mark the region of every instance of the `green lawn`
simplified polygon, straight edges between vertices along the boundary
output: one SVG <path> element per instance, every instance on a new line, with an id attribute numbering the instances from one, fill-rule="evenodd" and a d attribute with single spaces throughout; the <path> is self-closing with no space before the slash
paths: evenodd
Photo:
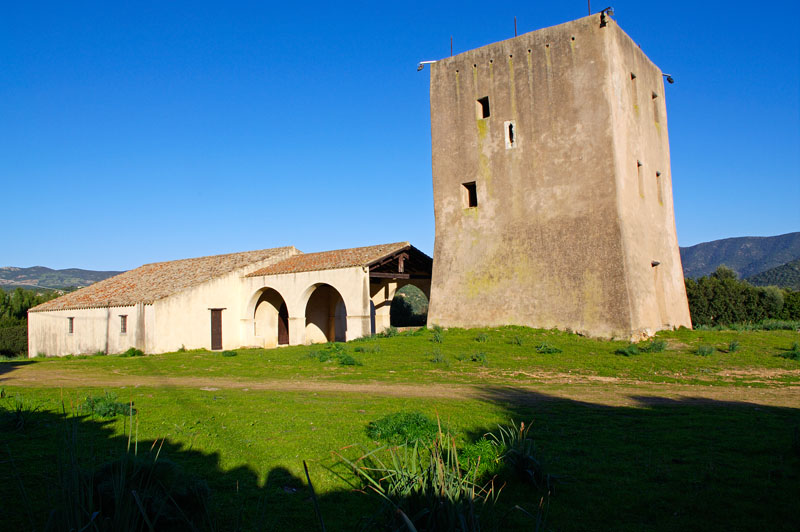
<path id="1" fill-rule="evenodd" d="M 362 366 L 343 366 L 332 360 L 321 363 L 316 355 L 331 350 L 332 344 L 271 349 L 240 349 L 235 358 L 205 351 L 195 351 L 128 358 L 109 356 L 38 359 L 30 371 L 52 371 L 56 366 L 59 373 L 79 375 L 83 377 L 120 376 L 218 377 L 253 380 L 276 379 L 321 379 L 347 382 L 480 383 L 514 384 L 551 380 L 554 374 L 564 375 L 610 377 L 645 382 L 755 386 L 800 383 L 800 362 L 780 357 L 800 338 L 795 331 L 696 331 L 684 330 L 658 333 L 657 338 L 665 340 L 668 346 L 664 352 L 625 357 L 614 353 L 628 343 L 596 340 L 562 332 L 513 327 L 495 329 L 443 331 L 439 344 L 433 332 L 425 329 L 407 331 L 390 338 L 364 339 L 344 344 L 335 344 L 360 362 Z M 562 349 L 560 353 L 538 353 L 535 349 L 543 343 Z M 696 355 L 699 346 L 714 346 L 715 352 L 708 356 Z M 732 340 L 740 343 L 737 352 L 726 352 Z M 479 352 L 485 355 L 486 363 L 470 360 Z"/>
<path id="2" fill-rule="evenodd" d="M 316 530 L 317 523 L 301 462 L 306 459 L 328 530 L 358 530 L 359 520 L 377 509 L 376 499 L 358 491 L 330 472 L 333 451 L 352 445 L 374 447 L 364 431 L 368 422 L 393 412 L 415 410 L 440 419 L 464 444 L 510 420 L 532 422 L 538 454 L 558 481 L 548 498 L 547 530 L 797 530 L 800 524 L 797 500 L 800 493 L 800 404 L 790 408 L 761 403 L 758 393 L 788 394 L 796 392 L 800 361 L 779 357 L 799 338 L 796 332 L 732 332 L 680 331 L 658 334 L 670 345 L 666 351 L 628 357 L 613 354 L 626 343 L 594 341 L 562 332 L 512 328 L 444 331 L 439 344 L 431 331 L 353 342 L 339 348 L 318 346 L 239 351 L 236 356 L 194 352 L 127 358 L 110 356 L 0 363 L 5 397 L 0 400 L 0 521 L 7 530 L 41 529 L 58 497 L 58 468 L 67 462 L 71 428 L 77 427 L 77 448 L 85 463 L 111 460 L 125 451 L 131 429 L 140 454 L 146 454 L 155 440 L 165 439 L 159 460 L 171 460 L 205 480 L 210 488 L 210 530 Z M 376 383 L 434 386 L 467 383 L 479 391 L 472 399 L 348 392 L 347 384 Z M 132 421 L 122 415 L 109 421 L 61 414 L 63 407 L 69 414 L 89 396 L 113 390 L 123 401 L 133 401 L 138 413 Z M 263 380 L 343 383 L 339 392 L 245 390 L 241 386 L 202 390 L 190 378 L 256 383 Z M 501 491 L 500 508 L 505 512 L 517 504 L 533 512 L 545 493 L 512 481 Z M 719 390 L 719 399 L 669 398 L 675 382 L 684 390 Z M 94 387 L 91 380 L 118 376 L 142 377 L 142 385 Z M 363 366 L 342 366 L 335 360 L 319 362 L 320 354 L 339 350 L 357 358 Z M 67 388 L 54 388 L 48 380 L 52 375 L 81 375 L 84 379 Z M 14 373 L 23 371 L 42 380 L 35 388 L 13 385 Z M 515 510 L 502 529 L 531 529 L 529 520 Z M 186 385 L 153 385 L 158 377 L 186 377 Z M 605 399 L 624 387 L 628 402 L 620 407 Z M 693 354 L 699 345 L 713 345 L 718 351 L 706 357 Z M 563 350 L 559 353 L 536 353 L 542 342 Z M 592 376 L 623 377 L 625 382 L 588 380 Z M 724 399 L 731 392 L 750 394 L 745 401 Z M 737 352 L 722 353 L 734 339 L 741 345 Z M 485 353 L 486 363 L 470 361 L 475 353 Z M 353 457 L 359 450 L 351 447 L 340 452 Z M 19 400 L 24 404 L 22 415 L 14 412 Z M 573 383 L 563 376 L 578 375 Z"/>

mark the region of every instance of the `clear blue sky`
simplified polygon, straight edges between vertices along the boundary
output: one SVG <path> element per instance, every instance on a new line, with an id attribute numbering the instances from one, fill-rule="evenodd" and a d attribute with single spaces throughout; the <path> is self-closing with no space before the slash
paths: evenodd
<path id="1" fill-rule="evenodd" d="M 304 252 L 406 240 L 432 254 L 434 230 L 431 181 L 428 70 L 416 72 L 417 61 L 447 57 L 451 35 L 456 53 L 513 36 L 513 17 L 517 15 L 520 34 L 587 15 L 586 0 L 557 2 L 337 3 L 193 2 L 6 2 L 0 14 L 0 186 L 4 226 L 0 265 L 128 269 L 149 262 L 294 244 Z M 771 235 L 800 230 L 800 4 L 796 2 L 620 2 L 613 2 L 619 24 L 676 83 L 666 87 L 678 238 L 682 246 L 730 236 Z M 592 2 L 594 11 L 607 6 Z"/>

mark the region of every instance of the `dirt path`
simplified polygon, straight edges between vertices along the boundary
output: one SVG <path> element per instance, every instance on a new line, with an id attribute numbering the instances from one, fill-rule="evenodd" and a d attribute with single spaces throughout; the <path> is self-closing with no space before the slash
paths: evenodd
<path id="1" fill-rule="evenodd" d="M 800 408 L 800 387 L 752 388 L 653 383 L 609 382 L 585 382 L 565 383 L 559 379 L 549 380 L 532 385 L 500 385 L 489 382 L 485 385 L 390 383 L 378 382 L 349 383 L 326 380 L 255 380 L 219 378 L 147 376 L 95 376 L 77 375 L 73 372 L 43 371 L 28 371 L 23 367 L 0 377 L 0 385 L 62 388 L 98 387 L 119 388 L 126 387 L 183 388 L 210 391 L 233 389 L 248 391 L 274 391 L 320 393 L 340 393 L 445 399 L 486 399 L 505 401 L 520 404 L 567 399 L 607 406 L 715 402 L 748 403 L 758 405 Z"/>

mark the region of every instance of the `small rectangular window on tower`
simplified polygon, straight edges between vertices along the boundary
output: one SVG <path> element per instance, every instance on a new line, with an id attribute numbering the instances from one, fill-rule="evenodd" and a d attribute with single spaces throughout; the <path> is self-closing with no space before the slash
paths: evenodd
<path id="1" fill-rule="evenodd" d="M 477 99 L 476 105 L 477 117 L 479 119 L 485 119 L 490 117 L 490 113 L 489 100 L 488 96 Z"/>
<path id="2" fill-rule="evenodd" d="M 463 203 L 465 208 L 470 208 L 477 207 L 478 204 L 477 199 L 477 195 L 476 182 L 471 182 L 462 184 L 462 193 Z"/>
<path id="3" fill-rule="evenodd" d="M 122 334 L 126 334 L 127 332 L 127 315 L 120 315 L 120 333 Z"/>
<path id="4" fill-rule="evenodd" d="M 515 121 L 504 121 L 505 141 L 506 149 L 511 149 L 515 147 L 516 143 L 516 134 Z"/>
<path id="5" fill-rule="evenodd" d="M 72 317 L 68 317 L 68 334 L 73 334 L 74 330 L 74 318 Z"/>

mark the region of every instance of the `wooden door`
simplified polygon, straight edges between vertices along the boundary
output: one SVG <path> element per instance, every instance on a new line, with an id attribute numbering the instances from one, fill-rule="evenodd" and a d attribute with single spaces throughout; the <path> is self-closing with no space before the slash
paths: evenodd
<path id="1" fill-rule="evenodd" d="M 279 308 L 278 319 L 278 345 L 289 345 L 288 317 L 288 310 L 284 301 Z"/>
<path id="2" fill-rule="evenodd" d="M 211 309 L 211 350 L 222 350 L 222 309 Z"/>

